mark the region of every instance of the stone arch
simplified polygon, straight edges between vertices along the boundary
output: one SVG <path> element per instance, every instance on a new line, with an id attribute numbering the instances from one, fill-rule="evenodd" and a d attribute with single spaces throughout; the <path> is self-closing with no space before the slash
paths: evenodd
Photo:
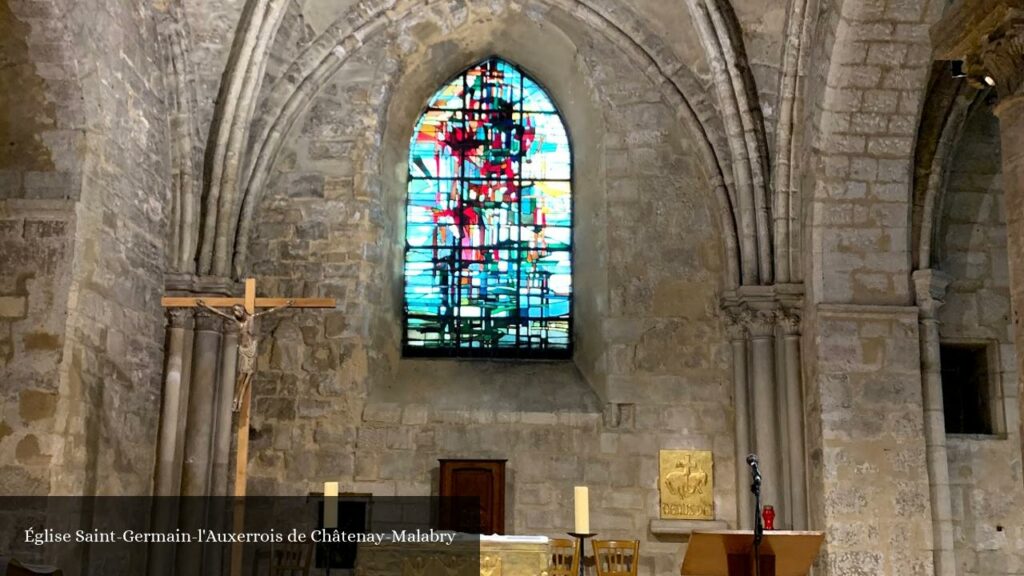
<path id="1" fill-rule="evenodd" d="M 302 291 L 309 278 L 320 278 L 317 290 L 343 300 L 349 337 L 371 358 L 359 366 L 359 383 L 349 370 L 343 378 L 357 385 L 397 381 L 413 363 L 400 358 L 401 274 L 402 218 L 405 194 L 406 151 L 417 116 L 441 82 L 491 54 L 519 64 L 547 89 L 560 108 L 575 146 L 577 233 L 602 244 L 585 248 L 576 241 L 575 319 L 589 318 L 589 343 L 576 340 L 574 361 L 557 366 L 556 382 L 574 382 L 572 390 L 625 402 L 630 392 L 626 377 L 619 376 L 612 390 L 604 364 L 612 348 L 636 347 L 667 373 L 718 369 L 717 359 L 701 354 L 687 367 L 682 360 L 665 360 L 659 347 L 691 337 L 710 342 L 706 335 L 720 329 L 707 319 L 718 309 L 716 293 L 727 285 L 717 204 L 707 193 L 702 154 L 652 79 L 614 42 L 563 12 L 537 19 L 525 12 L 488 17 L 454 34 L 442 26 L 428 27 L 432 13 L 404 21 L 351 59 L 321 91 L 286 139 L 255 220 L 250 271 L 286 290 Z M 373 215 L 365 228 L 346 230 L 342 215 L 354 205 Z M 517 395 L 515 401 L 536 402 L 519 383 L 494 393 Z M 660 246 L 647 251 L 660 263 L 646 270 L 638 246 Z M 624 356 L 614 374 L 633 373 L 635 362 Z M 514 381 L 538 381 L 535 367 L 521 366 L 529 372 Z M 488 27 L 500 25 L 520 34 L 491 34 Z M 599 153 L 608 145 L 622 152 L 617 159 Z M 605 163 L 617 160 L 610 178 L 601 178 Z M 612 196 L 617 206 L 605 206 L 609 213 L 592 216 Z M 617 225 L 617 252 L 610 251 L 613 225 Z M 423 40 L 400 45 L 392 35 Z M 475 373 L 449 379 L 471 381 L 483 372 Z M 345 142 L 332 149 L 313 141 Z M 408 392 L 413 395 L 436 388 L 421 386 Z M 311 159 L 313 146 L 327 154 Z M 319 249 L 315 255 L 306 250 L 314 241 Z M 608 330 L 613 324 L 631 325 L 619 330 Z M 585 279 L 577 275 L 583 268 L 591 272 Z M 644 155 L 626 155 L 634 147 Z M 600 91 L 592 87 L 608 79 Z M 533 398 L 550 396 L 538 390 Z M 383 46 L 402 48 L 382 52 Z"/>
<path id="2" fill-rule="evenodd" d="M 256 134 L 243 180 L 241 207 L 233 256 L 235 273 L 245 266 L 252 216 L 284 138 L 323 85 L 367 40 L 391 25 L 398 25 L 412 12 L 410 4 L 378 7 L 357 19 L 343 19 L 330 26 L 289 68 L 268 98 L 268 120 L 252 130 Z M 710 186 L 719 205 L 719 217 L 727 266 L 725 272 L 727 285 L 735 287 L 739 284 L 739 271 L 743 260 L 757 260 L 757 254 L 739 249 L 737 238 L 737 215 L 731 199 L 723 167 L 723 157 L 709 137 L 709 118 L 715 117 L 709 103 L 698 95 L 701 90 L 695 79 L 678 60 L 664 52 L 645 48 L 642 43 L 652 35 L 635 29 L 640 26 L 634 21 L 628 26 L 620 25 L 582 0 L 553 0 L 538 2 L 540 10 L 558 7 L 583 22 L 594 26 L 634 59 L 661 91 L 664 101 L 675 109 L 677 118 L 687 127 L 699 149 Z M 234 215 L 207 215 L 206 217 L 230 218 Z M 697 109 L 690 101 L 705 105 Z"/>
<path id="3" fill-rule="evenodd" d="M 849 1 L 823 3 L 817 36 L 830 49 L 818 54 L 817 72 L 821 75 L 820 101 L 813 126 L 817 168 L 812 179 L 804 179 L 810 188 L 805 201 L 808 226 L 807 280 L 812 302 L 910 304 L 911 214 L 911 177 L 916 131 L 932 59 L 928 30 L 941 12 L 941 2 L 926 0 L 887 5 Z"/>
<path id="4" fill-rule="evenodd" d="M 605 237 L 607 193 L 604 144 L 606 123 L 590 79 L 593 75 L 579 54 L 574 42 L 580 41 L 564 31 L 565 22 L 542 25 L 528 18 L 505 17 L 500 20 L 501 34 L 493 34 L 471 27 L 458 34 L 436 32 L 435 38 L 424 42 L 425 48 L 405 60 L 389 104 L 384 127 L 384 154 L 381 160 L 382 190 L 401 196 L 389 200 L 404 205 L 407 184 L 405 180 L 410 135 L 424 105 L 445 80 L 489 56 L 496 56 L 519 66 L 545 89 L 558 108 L 573 150 L 574 274 L 574 331 L 577 335 L 587 332 L 580 326 L 597 317 L 603 294 L 607 287 L 607 264 L 602 256 L 608 245 Z M 585 365 L 601 353 L 585 340 L 578 339 L 575 346 L 579 365 Z M 394 286 L 402 287 L 401 258 L 397 258 L 391 272 Z M 400 247 L 404 242 L 404 225 L 397 225 L 392 243 Z M 398 293 L 391 295 L 396 307 L 401 305 L 402 296 Z M 391 315 L 397 319 L 400 315 L 397 307 Z M 589 325 L 588 330 L 600 330 L 597 326 Z"/>
<path id="5" fill-rule="evenodd" d="M 464 447 L 452 447 L 438 434 L 438 446 L 485 458 L 510 444 L 491 435 L 499 418 L 518 421 L 520 412 L 559 427 L 563 420 L 626 430 L 660 423 L 631 424 L 670 405 L 682 419 L 694 402 L 712 416 L 719 434 L 733 413 L 725 390 L 729 379 L 718 313 L 718 291 L 725 285 L 716 207 L 703 179 L 703 157 L 658 87 L 633 57 L 593 27 L 577 20 L 569 33 L 552 14 L 518 13 L 509 35 L 480 34 L 488 25 L 477 21 L 464 32 L 476 40 L 448 44 L 447 28 L 427 25 L 422 17 L 393 23 L 389 34 L 382 29 L 319 90 L 307 113 L 300 113 L 273 166 L 265 195 L 256 210 L 250 268 L 270 290 L 336 296 L 342 307 L 323 316 L 282 317 L 278 325 L 267 323 L 270 364 L 261 374 L 266 397 L 255 399 L 253 493 L 306 492 L 310 481 L 302 466 L 280 466 L 264 456 L 279 451 L 273 438 L 352 433 L 360 442 L 339 442 L 329 450 L 296 443 L 285 457 L 290 462 L 307 461 L 339 478 L 365 477 L 353 467 L 369 460 L 364 435 L 379 424 L 381 409 L 418 414 L 456 413 L 479 419 L 467 424 Z M 628 186 L 576 193 L 618 195 L 605 217 L 623 250 L 592 255 L 608 262 L 586 267 L 608 277 L 605 303 L 576 291 L 594 311 L 587 333 L 595 342 L 577 342 L 575 362 L 465 362 L 400 358 L 399 276 L 403 227 L 395 223 L 402 213 L 407 146 L 421 108 L 444 80 L 492 53 L 518 64 L 544 85 L 560 107 L 574 142 L 577 168 L 613 171 Z M 646 155 L 587 158 L 586 141 L 596 148 L 640 149 Z M 427 491 L 432 448 L 426 447 L 411 465 Z M 515 40 L 520 26 L 538 28 L 560 39 L 546 51 L 537 31 Z M 717 503 L 730 518 L 732 502 L 727 483 Z M 656 163 L 664 167 L 650 179 L 633 178 Z M 354 206 L 360 207 L 357 225 L 344 225 Z M 517 532 L 527 529 L 521 513 L 511 521 Z M 643 208 L 645 218 L 615 218 Z M 325 154 L 311 158 L 314 141 Z M 629 309 L 608 303 L 628 299 Z M 664 246 L 641 253 L 635 246 Z M 327 141 L 342 144 L 332 149 L 318 145 Z M 582 218 L 587 210 L 578 203 L 575 213 Z"/>
<path id="6" fill-rule="evenodd" d="M 943 62 L 937 62 L 933 68 L 927 99 L 924 106 L 916 141 L 913 189 L 913 205 L 911 237 L 913 242 L 913 269 L 929 269 L 941 259 L 941 222 L 943 211 L 943 203 L 950 167 L 954 160 L 953 153 L 961 138 L 965 124 L 975 108 L 988 92 L 975 90 L 961 80 L 950 78 Z"/>

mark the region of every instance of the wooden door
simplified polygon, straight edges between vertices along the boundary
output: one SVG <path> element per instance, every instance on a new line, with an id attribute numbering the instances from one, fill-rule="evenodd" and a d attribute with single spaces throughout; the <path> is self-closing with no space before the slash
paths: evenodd
<path id="1" fill-rule="evenodd" d="M 468 533 L 487 534 L 504 534 L 505 468 L 506 460 L 454 460 L 442 459 L 440 463 L 440 488 L 439 493 L 442 498 L 440 513 L 440 528 Z"/>

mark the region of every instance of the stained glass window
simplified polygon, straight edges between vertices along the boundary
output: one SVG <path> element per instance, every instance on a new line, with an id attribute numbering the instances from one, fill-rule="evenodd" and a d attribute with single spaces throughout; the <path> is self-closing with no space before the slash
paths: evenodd
<path id="1" fill-rule="evenodd" d="M 571 352 L 572 272 L 572 173 L 570 144 L 562 121 L 547 92 L 515 66 L 498 58 L 489 58 L 464 72 L 436 92 L 418 121 L 410 145 L 405 264 L 405 316 L 404 351 L 406 355 L 430 355 L 539 358 L 568 356 Z"/>

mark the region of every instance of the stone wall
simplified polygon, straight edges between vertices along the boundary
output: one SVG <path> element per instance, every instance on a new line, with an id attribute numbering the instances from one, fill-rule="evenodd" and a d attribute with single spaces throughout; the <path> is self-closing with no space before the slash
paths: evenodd
<path id="1" fill-rule="evenodd" d="M 166 208 L 169 204 L 168 121 L 156 17 L 147 4 L 136 0 L 108 0 L 97 6 L 77 1 L 66 12 L 79 52 L 93 56 L 78 62 L 87 102 L 86 155 L 81 198 L 75 209 L 77 223 L 67 332 L 62 361 L 62 386 L 57 418 L 67 424 L 56 452 L 64 461 L 52 471 L 56 493 L 147 494 L 151 489 L 162 364 L 163 312 L 159 305 L 163 279 Z"/>
<path id="2" fill-rule="evenodd" d="M 807 156 L 803 169 L 806 288 L 809 304 L 803 341 L 812 528 L 824 530 L 828 536 L 820 563 L 828 574 L 896 574 L 929 573 L 933 570 L 931 512 L 925 452 L 918 315 L 910 289 L 910 234 L 911 176 L 916 131 L 932 58 L 928 30 L 947 3 L 934 0 L 818 1 L 808 65 L 803 118 Z"/>
<path id="3" fill-rule="evenodd" d="M 4 54 L 17 54 L 19 83 L 46 93 L 26 96 L 13 89 L 4 90 L 4 110 L 19 117 L 5 118 L 4 126 L 18 126 L 15 143 L 18 154 L 4 154 L 2 189 L 3 204 L 2 293 L 7 306 L 2 323 L 4 402 L 0 452 L 23 467 L 3 476 L 5 493 L 144 494 L 150 490 L 162 351 L 162 315 L 158 298 L 162 291 L 164 218 L 168 186 L 166 115 L 155 15 L 148 4 L 129 0 L 102 2 L 25 1 L 4 3 L 0 25 L 21 35 L 4 36 Z M 40 106 L 40 114 L 26 109 L 26 102 Z"/>
<path id="4" fill-rule="evenodd" d="M 52 464 L 59 373 L 67 307 L 68 282 L 75 221 L 71 203 L 67 201 L 7 200 L 0 204 L 0 269 L 4 272 L 0 279 L 0 382 L 3 382 L 2 419 L 0 423 L 0 459 L 5 463 L 0 470 L 0 494 L 46 494 L 49 490 L 49 468 Z"/>
<path id="5" fill-rule="evenodd" d="M 603 536 L 641 538 L 645 573 L 677 573 L 682 540 L 650 532 L 649 521 L 657 516 L 657 449 L 712 449 L 716 459 L 716 517 L 732 522 L 736 514 L 728 342 L 716 313 L 725 269 L 719 201 L 708 188 L 709 172 L 720 168 L 731 184 L 728 138 L 716 116 L 712 71 L 685 2 L 441 0 L 413 10 L 406 2 L 341 45 L 359 47 L 292 125 L 256 215 L 248 268 L 266 293 L 336 296 L 338 310 L 286 312 L 268 319 L 255 391 L 250 492 L 300 495 L 334 479 L 347 490 L 388 495 L 429 494 L 436 490 L 438 457 L 509 458 L 508 531 L 560 535 L 571 525 L 571 487 L 582 482 L 592 487 L 594 527 Z M 171 167 L 165 47 L 157 30 L 169 5 L 139 0 L 11 0 L 0 7 L 0 270 L 0 493 L 145 494 L 151 489 L 163 340 L 161 308 Z M 804 311 L 803 342 L 812 525 L 830 534 L 820 563 L 826 574 L 930 572 L 931 530 L 924 436 L 917 309 L 911 306 L 908 216 L 914 137 L 931 59 L 928 28 L 947 3 L 940 0 L 824 0 L 809 3 L 810 39 L 796 129 L 803 184 L 808 305 Z M 550 89 L 575 143 L 576 355 L 572 363 L 414 360 L 400 358 L 406 147 L 417 115 L 432 92 L 449 77 L 491 53 L 516 61 Z M 994 121 L 983 106 L 969 123 L 949 179 L 937 266 L 954 277 L 942 316 L 942 337 L 996 342 L 1004 421 L 1001 437 L 948 439 L 958 559 L 963 575 L 1019 571 L 1024 546 L 1017 379 L 1010 331 L 1004 224 Z M 270 52 L 252 139 L 316 60 L 347 57 L 315 45 L 379 5 L 351 0 L 290 1 Z M 215 123 L 215 106 L 245 2 L 185 0 L 174 7 L 184 36 L 186 98 L 195 100 L 196 157 Z M 724 12 L 741 26 L 725 32 L 743 39 L 771 146 L 787 5 L 737 0 Z M 702 166 L 696 143 L 705 136 L 720 166 Z M 705 135 L 686 131 L 687 103 Z M 665 97 L 675 89 L 688 103 Z"/>
<path id="6" fill-rule="evenodd" d="M 72 248 L 75 231 L 74 201 L 79 195 L 82 149 L 82 114 L 81 93 L 67 37 L 54 5 L 44 2 L 5 2 L 0 8 L 0 54 L 5 65 L 0 66 L 0 109 L 0 240 L 0 390 L 0 458 L 4 463 L 0 476 L 0 494 L 47 494 L 50 488 L 48 473 L 53 454 L 59 366 L 62 357 Z"/>
<path id="7" fill-rule="evenodd" d="M 810 483 L 811 526 L 826 531 L 826 545 L 818 562 L 828 574 L 926 574 L 931 572 L 931 530 L 928 476 L 926 471 L 920 372 L 918 313 L 915 307 L 819 305 L 811 329 L 804 335 L 813 342 L 814 356 L 808 358 L 809 378 L 807 393 Z"/>
<path id="8" fill-rule="evenodd" d="M 940 334 L 944 341 L 980 343 L 991 345 L 993 390 L 992 398 L 997 415 L 993 436 L 947 435 L 947 441 L 957 562 L 963 576 L 1014 572 L 1024 563 L 1024 529 L 1020 522 L 1020 511 L 1024 505 L 1024 486 L 1020 483 L 1021 473 L 1018 403 L 1019 390 L 1011 318 L 1006 243 L 1006 215 L 1002 192 L 998 121 L 987 102 L 980 98 L 967 120 L 951 158 L 943 200 L 938 253 L 939 268 L 952 278 L 940 315 Z"/>
<path id="9" fill-rule="evenodd" d="M 910 302 L 908 213 L 910 196 L 909 181 L 916 128 L 932 58 L 928 32 L 929 26 L 941 13 L 943 2 L 935 1 L 822 2 L 815 38 L 823 51 L 811 68 L 816 81 L 809 83 L 807 110 L 815 126 L 813 137 L 807 139 L 815 157 L 807 164 L 805 216 L 808 220 L 808 289 L 814 301 L 901 304 Z"/>
<path id="10" fill-rule="evenodd" d="M 331 295 L 340 299 L 338 312 L 286 314 L 263 325 L 273 332 L 261 357 L 261 379 L 256 385 L 251 492 L 297 494 L 317 489 L 324 480 L 341 480 L 344 489 L 386 495 L 429 494 L 437 490 L 437 458 L 509 457 L 508 531 L 562 535 L 572 525 L 572 486 L 583 483 L 592 487 L 594 529 L 609 537 L 641 538 L 645 574 L 676 572 L 681 558 L 680 540 L 650 534 L 649 521 L 657 517 L 657 450 L 665 448 L 714 450 L 717 517 L 731 521 L 735 514 L 727 342 L 715 313 L 723 265 L 715 205 L 683 131 L 649 79 L 607 38 L 557 10 L 535 6 L 521 12 L 514 6 L 496 14 L 471 2 L 463 11 L 445 12 L 445 3 L 395 24 L 343 66 L 296 127 L 278 161 L 273 182 L 259 212 L 252 267 L 268 291 Z M 461 69 L 494 52 L 522 65 L 551 90 L 576 144 L 577 333 L 581 341 L 577 362 L 516 363 L 400 359 L 405 151 L 417 115 L 436 87 Z M 488 33 L 500 21 L 503 34 Z"/>

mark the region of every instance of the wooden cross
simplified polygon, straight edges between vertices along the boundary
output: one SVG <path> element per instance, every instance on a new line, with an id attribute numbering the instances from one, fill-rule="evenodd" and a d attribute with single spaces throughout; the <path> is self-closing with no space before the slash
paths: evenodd
<path id="1" fill-rule="evenodd" d="M 254 314 L 257 308 L 270 308 L 283 306 L 291 302 L 291 307 L 302 308 L 335 308 L 336 300 L 332 298 L 301 298 L 297 299 L 277 298 L 256 298 L 256 280 L 248 277 L 245 281 L 245 293 L 243 298 L 223 297 L 207 297 L 209 298 L 165 296 L 161 301 L 163 307 L 198 307 L 200 300 L 210 306 L 227 308 L 236 305 L 243 305 L 247 313 Z"/>
<path id="2" fill-rule="evenodd" d="M 229 308 L 241 305 L 247 318 L 252 320 L 257 314 L 257 308 L 276 309 L 287 307 L 302 308 L 336 308 L 336 300 L 332 298 L 256 298 L 256 280 L 248 277 L 245 281 L 244 298 L 220 297 L 188 297 L 166 296 L 161 299 L 162 307 L 192 307 Z M 247 385 L 241 392 L 239 414 L 236 424 L 236 435 L 237 443 L 235 459 L 235 479 L 234 486 L 235 506 L 234 527 L 237 533 L 243 529 L 244 509 L 241 504 L 246 492 L 247 469 L 251 399 L 251 386 Z M 238 542 L 232 545 L 231 572 L 233 576 L 240 574 L 242 548 Z"/>

